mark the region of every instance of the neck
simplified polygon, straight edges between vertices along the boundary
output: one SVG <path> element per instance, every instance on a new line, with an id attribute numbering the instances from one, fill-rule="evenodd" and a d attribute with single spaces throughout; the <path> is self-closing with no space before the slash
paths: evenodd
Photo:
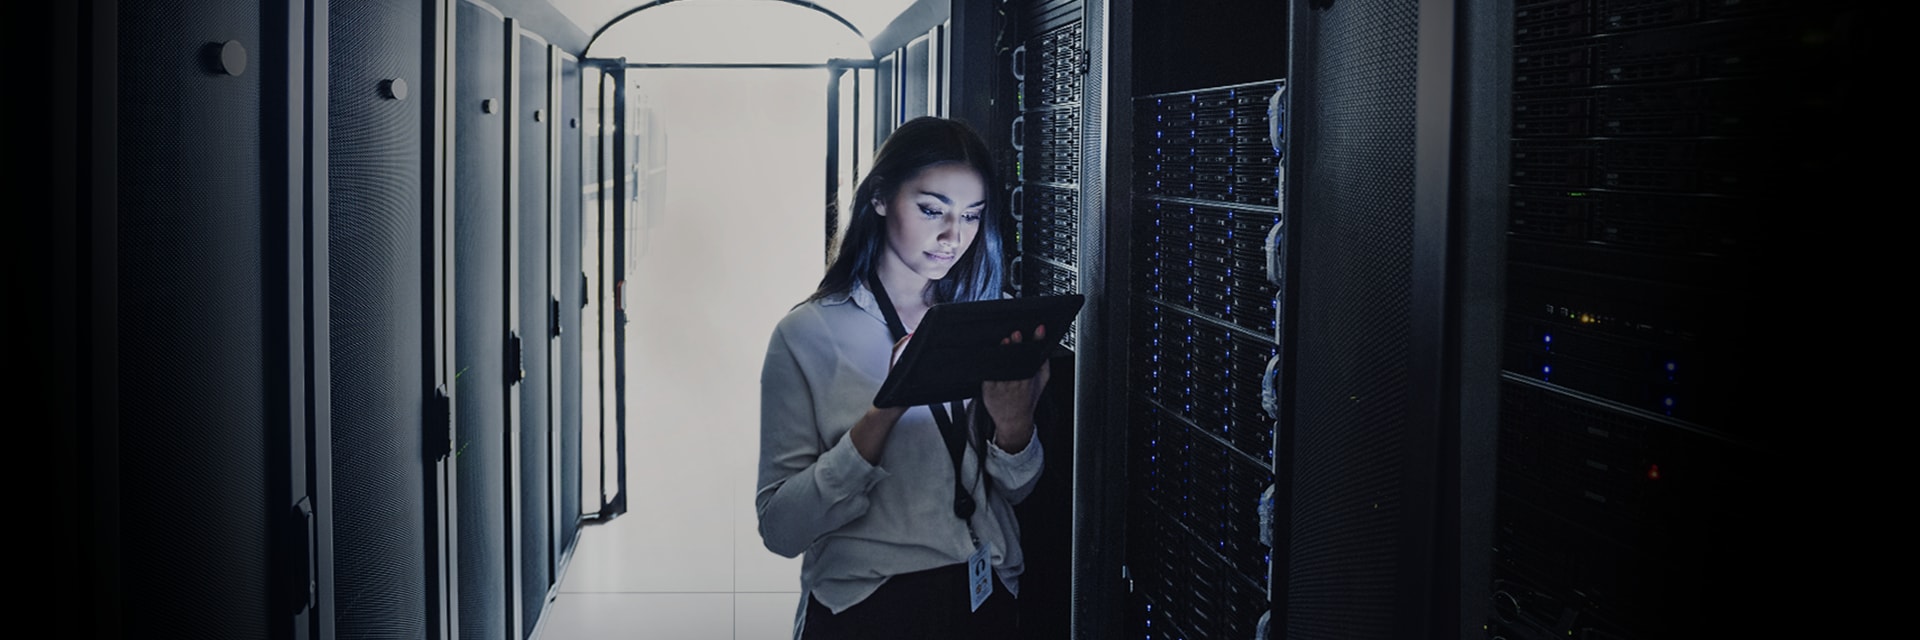
<path id="1" fill-rule="evenodd" d="M 921 309 L 926 306 L 924 291 L 930 280 L 914 272 L 903 264 L 891 252 L 887 252 L 876 266 L 876 272 L 881 284 L 899 312 L 904 315 L 913 310 Z"/>

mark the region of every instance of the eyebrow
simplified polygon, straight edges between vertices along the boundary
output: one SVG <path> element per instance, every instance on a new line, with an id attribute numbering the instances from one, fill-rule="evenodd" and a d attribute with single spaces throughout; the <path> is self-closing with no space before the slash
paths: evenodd
<path id="1" fill-rule="evenodd" d="M 949 197 L 939 193 L 922 190 L 920 194 L 934 197 L 944 204 L 951 206 L 953 203 Z M 969 209 L 983 206 L 986 202 L 984 199 L 971 204 L 965 207 Z"/>

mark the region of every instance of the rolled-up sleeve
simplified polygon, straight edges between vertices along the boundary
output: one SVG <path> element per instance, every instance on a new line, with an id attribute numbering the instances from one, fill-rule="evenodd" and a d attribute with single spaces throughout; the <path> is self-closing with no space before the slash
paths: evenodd
<path id="1" fill-rule="evenodd" d="M 1031 431 L 1029 443 L 1017 453 L 1007 453 L 988 437 L 988 471 L 994 483 L 994 489 L 1006 498 L 1010 504 L 1019 504 L 1032 492 L 1043 469 L 1043 454 L 1037 426 Z"/>
<path id="2" fill-rule="evenodd" d="M 761 433 L 756 501 L 759 532 L 767 549 L 784 557 L 797 557 L 822 536 L 864 515 L 870 506 L 868 491 L 889 474 L 860 456 L 849 438 L 841 437 L 834 443 L 824 443 L 817 424 L 812 388 L 786 336 L 784 327 L 775 331 L 769 343 L 761 376 Z"/>

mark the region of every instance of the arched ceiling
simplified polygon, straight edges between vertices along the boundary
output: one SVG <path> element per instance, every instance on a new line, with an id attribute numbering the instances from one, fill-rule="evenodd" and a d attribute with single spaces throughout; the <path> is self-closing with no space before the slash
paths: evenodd
<path id="1" fill-rule="evenodd" d="M 869 40 L 880 34 L 893 20 L 914 4 L 916 0 L 806 0 L 801 4 L 812 4 L 843 18 Z M 599 31 L 617 17 L 639 7 L 660 2 L 660 0 L 547 0 L 559 11 L 574 22 L 589 36 Z M 670 2 L 699 2 L 702 0 L 670 0 Z M 782 0 L 763 0 L 769 2 L 779 2 Z"/>
<path id="2" fill-rule="evenodd" d="M 831 59 L 867 59 L 871 56 L 868 40 L 849 21 L 829 11 L 805 3 L 776 0 L 670 0 L 614 16 L 616 21 L 593 33 L 585 56 L 595 58 L 624 58 L 631 62 L 666 64 L 819 64 Z"/>

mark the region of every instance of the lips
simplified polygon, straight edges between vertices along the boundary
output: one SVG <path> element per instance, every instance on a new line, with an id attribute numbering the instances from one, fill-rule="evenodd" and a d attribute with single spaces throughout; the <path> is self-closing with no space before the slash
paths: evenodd
<path id="1" fill-rule="evenodd" d="M 951 262 L 957 258 L 957 254 L 940 254 L 929 252 L 922 252 L 929 258 L 938 262 Z"/>

